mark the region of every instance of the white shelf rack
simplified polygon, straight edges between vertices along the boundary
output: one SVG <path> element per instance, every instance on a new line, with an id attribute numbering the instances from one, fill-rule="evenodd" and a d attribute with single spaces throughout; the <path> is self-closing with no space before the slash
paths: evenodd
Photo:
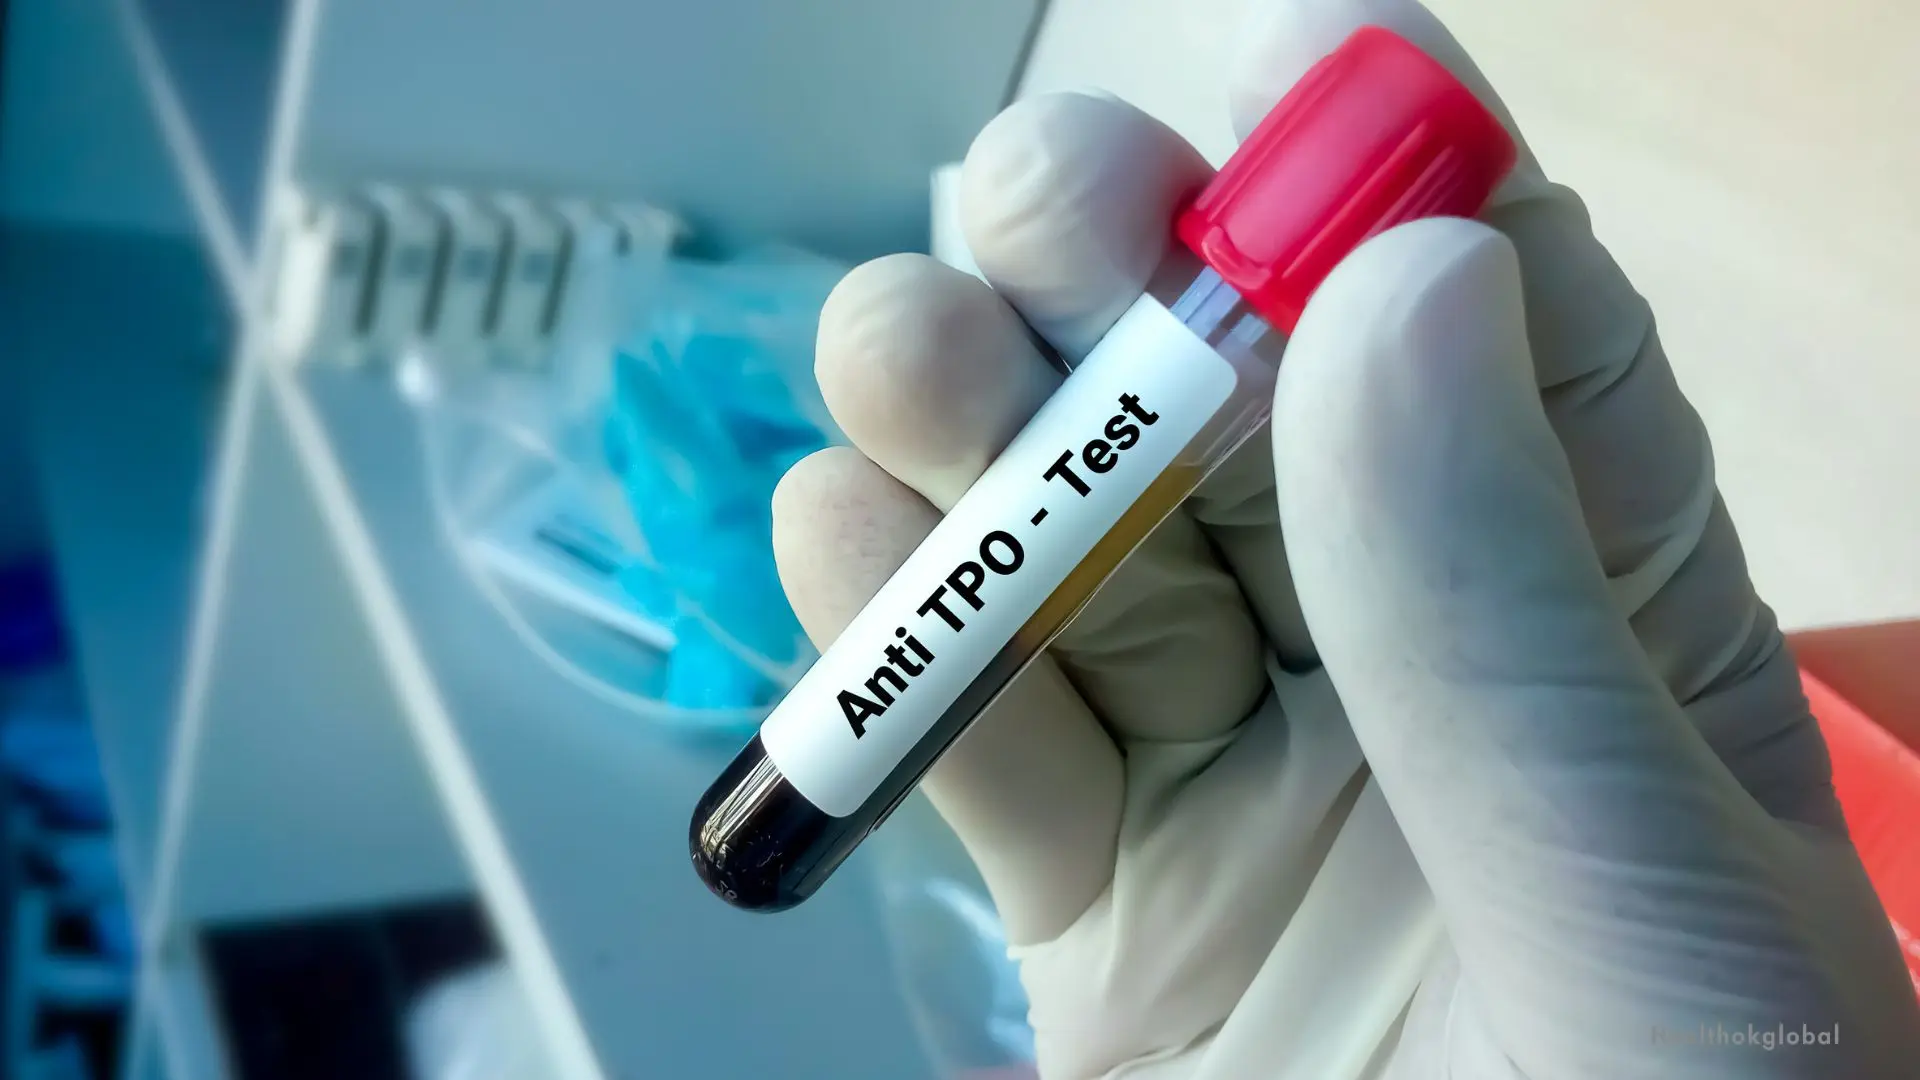
<path id="1" fill-rule="evenodd" d="M 778 237 L 849 259 L 926 244 L 929 171 L 956 157 L 1017 83 L 1041 0 L 852 0 L 826 8 L 765 0 L 666 6 L 583 0 L 121 0 L 123 29 L 200 234 L 203 306 L 221 314 L 226 365 L 151 364 L 152 340 L 119 340 L 117 415 L 98 417 L 97 384 L 51 385 L 41 448 L 55 539 L 122 834 L 122 859 L 139 912 L 144 962 L 129 1076 L 224 1080 L 232 1074 L 195 942 L 201 928 L 456 896 L 478 896 L 534 1011 L 558 1079 L 931 1076 L 892 972 L 877 895 L 858 864 L 805 908 L 774 920 L 741 915 L 707 897 L 686 863 L 686 815 L 722 758 L 649 731 L 535 659 L 473 587 L 434 523 L 414 418 L 385 383 L 360 373 L 269 362 L 262 305 L 276 250 L 275 209 L 293 187 L 422 182 L 659 201 L 709 235 Z M 128 476 L 131 500 L 60 478 L 116 474 Z M 166 538 L 147 552 L 116 547 L 124 536 Z"/>

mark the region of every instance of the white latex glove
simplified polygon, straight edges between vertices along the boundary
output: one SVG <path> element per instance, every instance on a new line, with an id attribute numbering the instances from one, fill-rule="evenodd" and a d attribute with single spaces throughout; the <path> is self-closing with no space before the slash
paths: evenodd
<path id="1" fill-rule="evenodd" d="M 1699 421 L 1674 384 L 1647 308 L 1591 234 L 1581 203 L 1525 156 L 1485 220 L 1420 222 L 1380 236 L 1345 261 L 1312 301 L 1283 362 L 1270 440 L 1239 455 L 1141 549 L 1080 619 L 929 776 L 924 787 L 980 864 L 1021 958 L 1045 1076 L 1224 1080 L 1396 1078 L 1905 1077 L 1920 1075 L 1920 1020 L 1887 923 L 1843 831 L 1824 751 L 1771 613 L 1754 596 Z M 822 452 L 793 470 L 776 497 L 776 541 L 784 583 L 814 640 L 827 644 L 1058 383 L 1025 327 L 1070 357 L 1084 352 L 1135 295 L 1164 250 L 1169 214 L 1208 166 L 1172 132 L 1122 103 L 1071 94 L 1025 101 L 994 122 L 971 150 L 962 184 L 966 237 L 993 288 L 917 256 L 886 258 L 853 272 L 823 314 L 817 369 L 833 413 L 860 449 Z M 1244 134 L 1305 69 L 1365 22 L 1395 28 L 1484 90 L 1461 50 L 1423 8 L 1388 0 L 1272 0 L 1233 83 L 1234 120 Z M 1785 1031 L 1838 1045 L 1757 1045 Z"/>

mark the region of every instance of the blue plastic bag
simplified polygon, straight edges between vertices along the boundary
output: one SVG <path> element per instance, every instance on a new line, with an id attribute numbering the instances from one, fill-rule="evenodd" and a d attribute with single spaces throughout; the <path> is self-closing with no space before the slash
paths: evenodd
<path id="1" fill-rule="evenodd" d="M 719 263 L 676 261 L 649 283 L 653 294 L 614 356 L 613 403 L 606 430 L 607 461 L 623 486 L 651 567 L 676 592 L 675 648 L 668 661 L 668 705 L 716 709 L 771 705 L 812 658 L 810 647 L 781 590 L 772 552 L 770 504 L 775 485 L 792 464 L 837 438 L 812 379 L 813 344 L 821 305 L 842 271 L 838 264 L 777 251 Z"/>

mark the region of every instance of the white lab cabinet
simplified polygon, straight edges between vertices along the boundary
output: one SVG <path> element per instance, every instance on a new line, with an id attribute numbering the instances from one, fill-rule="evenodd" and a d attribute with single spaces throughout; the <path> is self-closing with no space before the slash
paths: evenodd
<path id="1" fill-rule="evenodd" d="M 477 894 L 530 1005 L 556 1079 L 932 1077 L 891 965 L 878 899 L 857 864 L 805 908 L 774 919 L 737 913 L 708 896 L 687 863 L 687 817 L 724 756 L 663 737 L 537 660 L 457 565 L 433 512 L 416 418 L 391 385 L 341 364 L 291 362 L 272 308 L 276 271 L 325 272 L 298 234 L 302 193 L 373 186 L 509 190 L 540 199 L 644 199 L 672 209 L 703 236 L 786 239 L 847 260 L 928 246 L 930 178 L 1013 93 L 1043 5 L 1037 0 L 710 0 L 678 4 L 569 0 L 122 0 L 122 26 L 212 272 L 183 272 L 219 315 L 163 321 L 167 334 L 215 334 L 211 363 L 145 363 L 148 342 L 127 341 L 101 373 L 141 392 L 115 395 L 117 445 L 105 445 L 86 379 L 56 381 L 41 446 L 52 525 L 122 835 L 121 850 L 147 953 L 128 1069 L 138 1079 L 227 1080 L 219 1015 L 195 940 L 204 927 Z M 157 591 L 111 542 L 115 535 L 167 536 L 144 559 L 192 561 L 193 579 Z M 109 466 L 136 498 L 88 494 Z"/>

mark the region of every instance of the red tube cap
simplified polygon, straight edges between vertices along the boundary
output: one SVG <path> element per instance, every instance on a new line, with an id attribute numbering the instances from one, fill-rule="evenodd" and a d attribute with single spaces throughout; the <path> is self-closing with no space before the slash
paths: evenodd
<path id="1" fill-rule="evenodd" d="M 1345 256 L 1367 239 L 1400 224 L 1424 217 L 1477 215 L 1515 162 L 1516 148 L 1501 122 L 1439 63 L 1393 32 L 1371 27 L 1360 30 L 1307 73 L 1273 109 L 1215 177 L 1177 217 L 1176 236 L 1274 325 L 1291 333 L 1312 293 Z"/>

